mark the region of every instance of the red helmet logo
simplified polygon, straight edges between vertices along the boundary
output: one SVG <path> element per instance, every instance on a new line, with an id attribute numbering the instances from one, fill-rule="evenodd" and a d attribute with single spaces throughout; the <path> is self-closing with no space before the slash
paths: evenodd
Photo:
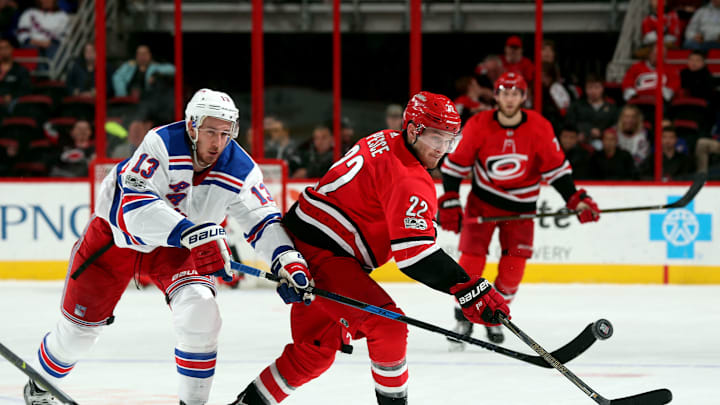
<path id="1" fill-rule="evenodd" d="M 514 88 L 520 90 L 525 94 L 527 93 L 527 84 L 523 77 L 519 74 L 512 72 L 506 72 L 499 77 L 496 81 L 494 85 L 494 91 L 496 95 L 501 90 Z"/>
<path id="2" fill-rule="evenodd" d="M 408 103 L 403 115 L 403 129 L 406 129 L 411 120 L 417 127 L 433 128 L 457 134 L 460 130 L 461 120 L 453 102 L 450 99 L 443 95 L 423 91 L 414 95 Z"/>

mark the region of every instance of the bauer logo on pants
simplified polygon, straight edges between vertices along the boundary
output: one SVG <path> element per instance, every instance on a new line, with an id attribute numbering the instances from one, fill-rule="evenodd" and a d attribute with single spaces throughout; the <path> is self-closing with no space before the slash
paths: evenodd
<path id="1" fill-rule="evenodd" d="M 685 207 L 668 210 L 664 213 L 650 213 L 650 241 L 666 241 L 667 259 L 690 259 L 695 258 L 694 242 L 707 242 L 712 240 L 712 228 L 711 213 L 696 213 L 693 201 Z M 671 203 L 678 200 L 681 196 L 668 196 L 667 202 Z"/>

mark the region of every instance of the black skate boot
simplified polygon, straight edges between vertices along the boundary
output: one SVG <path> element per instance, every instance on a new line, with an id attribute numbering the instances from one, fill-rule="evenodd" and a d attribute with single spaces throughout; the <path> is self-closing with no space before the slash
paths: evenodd
<path id="1" fill-rule="evenodd" d="M 245 390 L 238 395 L 236 400 L 228 405 L 267 405 L 268 403 L 261 395 L 258 391 L 254 383 L 251 383 Z"/>
<path id="2" fill-rule="evenodd" d="M 383 394 L 376 390 L 376 397 L 379 405 L 407 405 L 407 396 L 397 397 L 390 397 L 384 394 Z"/>
<path id="3" fill-rule="evenodd" d="M 504 341 L 504 336 L 501 325 L 494 326 L 485 326 L 487 334 L 488 340 L 493 343 L 498 344 L 502 344 Z"/>
<path id="4" fill-rule="evenodd" d="M 62 403 L 58 400 L 50 393 L 39 388 L 34 382 L 35 381 L 30 380 L 24 387 L 24 398 L 26 405 L 61 405 Z"/>
<path id="5" fill-rule="evenodd" d="M 466 336 L 470 336 L 473 331 L 473 324 L 466 319 L 460 307 L 454 307 L 454 316 L 457 322 L 455 328 L 454 326 L 453 331 L 459 334 Z M 451 337 L 447 337 L 449 344 L 449 351 L 453 352 L 458 351 L 465 351 L 466 343 Z"/>

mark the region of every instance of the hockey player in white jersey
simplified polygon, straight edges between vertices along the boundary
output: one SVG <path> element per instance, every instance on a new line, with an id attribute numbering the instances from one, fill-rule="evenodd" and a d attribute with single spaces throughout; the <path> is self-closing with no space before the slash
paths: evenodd
<path id="1" fill-rule="evenodd" d="M 103 181 L 96 211 L 71 254 L 62 303 L 60 321 L 42 339 L 34 365 L 50 382 L 59 383 L 95 343 L 102 329 L 114 321 L 113 310 L 133 276 L 147 275 L 164 294 L 171 310 L 176 339 L 175 357 L 179 379 L 179 404 L 194 405 L 205 404 L 209 396 L 217 355 L 217 342 L 221 321 L 215 298 L 215 276 L 230 278 L 230 256 L 223 227 L 217 225 L 229 214 L 241 225 L 246 239 L 282 280 L 277 290 L 286 303 L 310 299 L 296 291 L 293 287 L 307 287 L 311 281 L 306 262 L 297 251 L 280 222 L 281 214 L 264 184 L 261 171 L 244 150 L 233 140 L 238 134 L 238 111 L 228 94 L 203 88 L 195 94 L 187 106 L 185 120 L 158 127 L 150 131 L 132 157 L 118 164 Z M 30 380 L 23 391 L 27 405 L 60 403 Z"/>

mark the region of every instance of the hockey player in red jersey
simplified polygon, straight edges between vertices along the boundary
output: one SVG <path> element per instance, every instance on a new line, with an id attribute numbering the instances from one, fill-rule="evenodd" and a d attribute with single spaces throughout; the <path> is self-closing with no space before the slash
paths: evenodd
<path id="1" fill-rule="evenodd" d="M 403 116 L 403 131 L 383 130 L 362 139 L 332 167 L 316 186 L 305 190 L 283 220 L 298 248 L 308 261 L 310 270 L 317 287 L 360 300 L 402 314 L 393 300 L 369 275 L 371 271 L 394 257 L 399 268 L 408 276 L 434 289 L 460 297 L 470 293 L 474 298 L 463 304 L 463 312 L 473 322 L 497 325 L 496 311 L 509 314 L 504 299 L 480 276 L 471 277 L 436 244 L 434 221 L 437 206 L 435 186 L 427 170 L 435 167 L 455 141 L 460 127 L 460 117 L 448 97 L 421 91 L 409 101 Z M 293 305 L 291 315 L 293 342 L 287 345 L 282 354 L 245 388 L 233 404 L 263 405 L 281 402 L 297 388 L 322 374 L 333 362 L 337 351 L 348 351 L 350 340 L 366 338 L 378 405 L 407 404 L 408 370 L 406 358 L 407 325 L 331 301 L 319 298 L 310 305 Z"/>
<path id="2" fill-rule="evenodd" d="M 442 228 L 460 234 L 459 249 L 461 253 L 459 264 L 473 277 L 482 276 L 489 244 L 495 228 L 499 228 L 499 237 L 502 251 L 494 286 L 509 305 L 517 291 L 523 275 L 526 261 L 532 254 L 534 225 L 532 219 L 478 224 L 463 224 L 463 214 L 458 193 L 461 180 L 472 171 L 472 191 L 468 196 L 464 217 L 468 218 L 512 215 L 535 212 L 541 181 L 549 182 L 562 196 L 570 210 L 581 210 L 578 216 L 581 223 L 599 220 L 599 208 L 583 189 L 577 190 L 573 182 L 571 168 L 560 147 L 549 122 L 536 112 L 520 108 L 527 97 L 527 85 L 522 76 L 515 73 L 505 73 L 495 82 L 494 89 L 498 108 L 476 114 L 464 125 L 462 139 L 454 152 L 448 155 L 441 165 L 445 193 L 439 199 L 439 223 Z M 457 307 L 454 315 L 458 321 L 455 331 L 468 335 L 472 334 L 472 325 Z M 501 344 L 504 339 L 500 326 L 486 326 L 489 340 Z M 462 350 L 465 346 L 462 342 L 451 341 L 451 350 Z"/>
<path id="3" fill-rule="evenodd" d="M 54 385 L 62 381 L 95 344 L 102 330 L 115 321 L 114 310 L 132 277 L 146 276 L 164 293 L 166 302 L 172 313 L 172 322 L 177 340 L 174 352 L 179 383 L 178 396 L 181 405 L 202 405 L 207 402 L 214 377 L 221 320 L 216 300 L 215 276 L 230 280 L 230 257 L 224 229 L 218 225 L 228 214 L 234 218 L 259 256 L 272 265 L 272 271 L 284 281 L 278 286 L 278 292 L 286 303 L 306 298 L 291 287 L 307 287 L 310 281 L 306 262 L 294 247 L 280 220 L 281 213 L 264 185 L 261 170 L 245 151 L 233 140 L 238 134 L 238 109 L 226 93 L 201 88 L 192 98 L 186 107 L 186 119 L 152 129 L 132 157 L 117 164 L 103 180 L 94 214 L 72 252 L 62 299 L 60 320 L 41 340 L 34 368 Z M 61 402 L 31 381 L 24 387 L 26 405 L 53 405 Z"/>

